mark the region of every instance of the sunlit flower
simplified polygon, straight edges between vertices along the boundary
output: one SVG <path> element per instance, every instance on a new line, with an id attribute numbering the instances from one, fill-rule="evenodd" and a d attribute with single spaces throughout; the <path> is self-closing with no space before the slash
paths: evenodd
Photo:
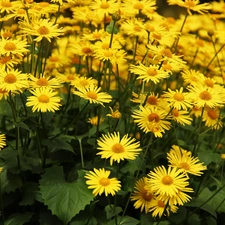
<path id="1" fill-rule="evenodd" d="M 82 98 L 88 100 L 92 105 L 92 103 L 97 104 L 102 104 L 100 105 L 104 106 L 103 103 L 107 103 L 111 102 L 112 96 L 107 93 L 103 92 L 101 92 L 101 88 L 94 85 L 91 85 L 87 88 L 79 86 L 75 87 L 77 88 L 77 91 L 72 92 L 76 95 L 80 96 Z"/>
<path id="2" fill-rule="evenodd" d="M 222 118 L 220 110 L 217 108 L 219 107 L 211 108 L 206 107 L 204 110 L 202 120 L 205 121 L 205 126 L 210 127 L 213 129 L 220 129 L 223 125 L 222 121 L 221 120 L 221 116 Z"/>
<path id="3" fill-rule="evenodd" d="M 44 38 L 51 42 L 51 39 L 56 38 L 63 34 L 63 29 L 58 27 L 58 24 L 55 24 L 48 19 L 34 19 L 30 22 L 32 23 L 25 22 L 21 22 L 21 26 L 22 32 L 28 34 L 37 37 L 33 40 L 39 42 Z"/>
<path id="4" fill-rule="evenodd" d="M 163 93 L 163 97 L 166 98 L 167 102 L 168 102 L 168 106 L 176 108 L 177 110 L 181 110 L 182 109 L 186 110 L 191 107 L 191 104 L 189 99 L 188 98 L 188 94 L 184 92 L 183 91 L 183 87 L 181 87 L 180 90 L 177 90 L 177 89 L 174 91 L 170 89 L 169 88 L 167 93 L 166 91 L 164 95 Z"/>
<path id="5" fill-rule="evenodd" d="M 103 193 L 107 196 L 110 194 L 114 196 L 121 188 L 120 181 L 117 180 L 117 178 L 109 178 L 110 174 L 110 171 L 103 169 L 105 168 L 99 169 L 94 168 L 94 172 L 92 171 L 88 171 L 90 172 L 86 173 L 85 178 L 87 179 L 86 184 L 87 184 L 89 189 L 94 189 L 93 192 L 93 193 L 95 196 L 100 195 Z"/>
<path id="6" fill-rule="evenodd" d="M 4 148 L 6 145 L 6 139 L 5 134 L 0 134 L 0 150 Z"/>
<path id="7" fill-rule="evenodd" d="M 45 87 L 41 87 L 43 88 L 38 88 L 34 90 L 30 90 L 30 92 L 34 95 L 32 96 L 27 97 L 27 101 L 26 106 L 31 107 L 33 112 L 37 111 L 44 112 L 48 112 L 46 111 L 52 112 L 56 112 L 54 111 L 59 110 L 61 98 L 57 95 L 59 94 L 52 89 L 53 88 Z"/>
<path id="8" fill-rule="evenodd" d="M 202 165 L 204 164 L 202 163 L 200 163 L 198 158 L 197 157 L 193 157 L 191 152 L 183 149 L 176 145 L 173 145 L 169 152 L 168 154 L 167 152 L 167 157 L 170 164 L 170 166 L 177 168 L 178 168 L 186 174 L 192 174 L 198 176 L 202 176 L 200 175 L 204 173 L 202 171 L 207 169 L 207 167 Z"/>
<path id="9" fill-rule="evenodd" d="M 119 132 L 115 132 L 111 134 L 109 133 L 107 134 L 102 136 L 101 138 L 97 140 L 98 147 L 97 148 L 100 152 L 97 153 L 97 155 L 101 155 L 101 158 L 106 158 L 106 159 L 110 158 L 110 165 L 112 165 L 113 161 L 117 161 L 119 164 L 121 160 L 127 159 L 130 160 L 135 160 L 136 156 L 140 153 L 141 150 L 139 142 L 138 142 L 133 138 L 127 136 L 129 135 L 126 135 L 121 138 L 120 139 L 120 134 Z"/>
<path id="10" fill-rule="evenodd" d="M 144 209 L 145 213 L 148 213 L 150 208 L 150 206 L 149 205 L 154 196 L 154 195 L 150 190 L 145 188 L 145 187 L 147 183 L 147 177 L 142 177 L 144 178 L 141 178 L 136 182 L 133 193 L 132 192 L 131 200 L 134 201 L 135 201 L 134 206 L 136 209 L 140 208 L 141 213 Z"/>
<path id="11" fill-rule="evenodd" d="M 201 14 L 207 13 L 209 9 L 210 10 L 211 9 L 211 5 L 208 3 L 202 3 L 201 5 L 199 0 L 183 0 L 185 1 L 179 0 L 167 0 L 168 4 L 171 5 L 178 5 L 178 6 L 186 8 L 188 13 L 191 15 L 192 15 L 192 13 L 191 11 L 197 12 Z"/>
<path id="12" fill-rule="evenodd" d="M 177 110 L 175 107 L 173 110 L 172 108 L 171 115 L 171 119 L 180 124 L 184 126 L 186 125 L 190 125 L 192 123 L 192 119 L 187 111 L 181 110 Z"/>
<path id="13" fill-rule="evenodd" d="M 171 197 L 175 196 L 178 192 L 189 185 L 188 178 L 182 173 L 183 171 L 174 167 L 175 168 L 170 167 L 169 166 L 167 170 L 164 166 L 158 166 L 152 171 L 148 174 L 148 182 L 147 186 L 150 186 L 151 190 L 157 195 L 166 195 L 170 197 Z"/>
<path id="14" fill-rule="evenodd" d="M 22 56 L 29 51 L 27 48 L 27 42 L 18 38 L 14 40 L 12 39 L 6 39 L 2 38 L 0 41 L 0 51 L 2 55 L 9 56 L 14 55 L 18 55 Z"/>
<path id="15" fill-rule="evenodd" d="M 5 13 L 3 12 L 9 13 L 17 9 L 17 8 L 22 6 L 22 5 L 21 1 L 16 1 L 4 0 L 0 0 L 0 13 Z"/>
<path id="16" fill-rule="evenodd" d="M 171 125 L 169 121 L 166 121 L 166 118 L 168 114 L 168 112 L 162 109 L 158 109 L 158 108 L 152 106 L 150 107 L 146 107 L 140 106 L 140 109 L 134 111 L 132 117 L 134 118 L 134 122 L 138 124 L 138 125 L 143 131 L 147 133 L 150 132 L 154 133 L 155 137 L 162 137 L 162 133 L 166 132 L 165 131 L 165 130 L 169 130 Z"/>
<path id="17" fill-rule="evenodd" d="M 16 91 L 22 91 L 23 88 L 27 88 L 28 86 L 28 75 L 17 70 L 11 69 L 7 69 L 9 70 L 0 70 L 0 89 L 13 92 Z"/>
<path id="18" fill-rule="evenodd" d="M 5 90 L 0 88 L 0 100 L 4 98 L 4 99 L 8 99 L 7 98 L 9 94 L 9 92 Z"/>
<path id="19" fill-rule="evenodd" d="M 6 68 L 12 69 L 15 66 L 20 63 L 21 60 L 17 58 L 15 58 L 17 57 L 13 55 L 11 56 L 7 56 L 7 54 L 5 55 L 0 55 L 0 69 L 5 70 L 6 70 Z"/>
<path id="20" fill-rule="evenodd" d="M 156 84 L 157 83 L 159 83 L 161 79 L 164 79 L 169 77 L 170 75 L 169 73 L 163 70 L 158 69 L 158 66 L 154 65 L 152 65 L 146 66 L 140 63 L 139 65 L 131 65 L 130 67 L 130 71 L 138 76 L 137 79 L 142 79 L 142 80 L 147 82 L 151 81 Z"/>
<path id="21" fill-rule="evenodd" d="M 75 77 L 75 79 L 71 81 L 71 85 L 72 85 L 76 88 L 80 86 L 80 87 L 89 88 L 87 87 L 94 85 L 92 86 L 96 86 L 97 84 L 97 80 L 94 79 L 90 77 L 89 78 L 84 76 L 80 76 L 78 77 L 79 76 Z"/>
<path id="22" fill-rule="evenodd" d="M 181 72 L 182 76 L 182 79 L 183 77 L 185 83 L 188 84 L 192 85 L 194 86 L 200 84 L 198 83 L 203 83 L 205 79 L 204 75 L 198 71 L 192 70 L 185 70 Z"/>

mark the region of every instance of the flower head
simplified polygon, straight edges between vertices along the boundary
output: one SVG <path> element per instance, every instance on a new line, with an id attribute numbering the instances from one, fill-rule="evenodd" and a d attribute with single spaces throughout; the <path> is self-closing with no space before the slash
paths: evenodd
<path id="1" fill-rule="evenodd" d="M 0 134 L 0 150 L 6 146 L 6 139 L 5 134 Z"/>
<path id="2" fill-rule="evenodd" d="M 141 150 L 139 142 L 134 142 L 137 141 L 133 138 L 127 136 L 129 135 L 126 135 L 121 138 L 120 137 L 120 133 L 118 132 L 114 132 L 113 134 L 107 133 L 109 134 L 104 135 L 99 139 L 97 141 L 98 147 L 99 145 L 98 150 L 100 150 L 101 151 L 97 153 L 97 155 L 101 155 L 101 158 L 106 158 L 106 159 L 110 158 L 110 165 L 112 165 L 113 161 L 117 161 L 119 164 L 121 160 L 127 159 L 130 160 L 134 160 Z"/>
<path id="3" fill-rule="evenodd" d="M 25 104 L 29 107 L 32 107 L 32 111 L 34 112 L 36 111 L 45 112 L 49 111 L 50 112 L 54 112 L 57 110 L 59 110 L 60 102 L 61 100 L 57 92 L 56 92 L 52 89 L 48 87 L 41 87 L 43 88 L 38 88 L 34 90 L 30 90 L 30 92 L 34 95 L 27 98 L 27 103 Z"/>
<path id="4" fill-rule="evenodd" d="M 105 168 L 99 169 L 94 168 L 94 173 L 93 171 L 89 171 L 85 176 L 86 180 L 87 178 L 86 184 L 87 184 L 89 189 L 94 189 L 93 192 L 94 195 L 101 195 L 103 192 L 107 197 L 109 194 L 114 195 L 121 189 L 120 181 L 117 180 L 117 178 L 109 178 L 110 172 L 110 171 L 103 169 Z"/>

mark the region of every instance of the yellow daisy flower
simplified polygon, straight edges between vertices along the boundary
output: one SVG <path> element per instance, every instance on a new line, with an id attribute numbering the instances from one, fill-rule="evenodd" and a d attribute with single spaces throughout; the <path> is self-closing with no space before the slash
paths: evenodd
<path id="1" fill-rule="evenodd" d="M 104 122 L 104 118 L 100 117 L 100 121 L 99 122 L 99 117 L 98 116 L 94 116 L 94 117 L 88 119 L 88 123 L 93 124 L 91 125 L 96 126 L 102 124 Z"/>
<path id="2" fill-rule="evenodd" d="M 12 12 L 18 8 L 22 6 L 22 2 L 20 1 L 16 1 L 4 0 L 0 0 L 0 13 L 7 13 L 7 14 L 11 12 Z"/>
<path id="3" fill-rule="evenodd" d="M 166 195 L 170 197 L 171 197 L 175 196 L 178 192 L 184 188 L 189 185 L 188 179 L 189 178 L 184 175 L 182 170 L 178 169 L 175 166 L 174 168 L 170 167 L 166 170 L 167 169 L 163 166 L 158 166 L 152 171 L 148 174 L 149 179 L 148 180 L 147 187 L 150 186 L 151 190 L 157 195 Z"/>
<path id="4" fill-rule="evenodd" d="M 51 78 L 47 76 L 42 76 L 39 78 L 35 77 L 32 75 L 30 75 L 29 78 L 30 79 L 29 84 L 30 88 L 37 88 L 44 87 L 57 88 L 61 87 L 61 81 L 60 83 L 59 79 L 55 78 Z"/>
<path id="5" fill-rule="evenodd" d="M 152 212 L 152 216 L 155 217 L 160 216 L 158 217 L 162 217 L 162 216 L 164 212 L 164 215 L 168 216 L 170 215 L 170 211 L 174 213 L 177 212 L 178 208 L 178 207 L 172 204 L 169 204 L 168 206 L 167 202 L 164 201 L 158 197 L 154 197 L 154 200 L 153 198 L 149 205 L 150 209 L 149 211 Z"/>
<path id="6" fill-rule="evenodd" d="M 0 88 L 0 100 L 4 98 L 6 100 L 9 94 L 9 92 L 5 90 Z"/>
<path id="7" fill-rule="evenodd" d="M 138 110 L 134 110 L 132 117 L 134 118 L 134 122 L 137 123 L 140 128 L 146 133 L 150 132 L 154 133 L 155 137 L 162 137 L 162 133 L 166 132 L 165 131 L 165 130 L 169 130 L 171 126 L 171 124 L 170 122 L 165 120 L 168 114 L 168 112 L 162 109 L 159 109 L 153 106 L 146 107 L 140 106 L 140 109 Z"/>
<path id="8" fill-rule="evenodd" d="M 156 84 L 160 82 L 161 79 L 164 79 L 169 77 L 170 75 L 168 72 L 158 69 L 158 66 L 156 65 L 152 65 L 146 66 L 141 63 L 138 65 L 131 65 L 130 67 L 130 71 L 135 74 L 138 75 L 137 79 L 142 79 L 142 80 L 147 82 L 151 81 Z"/>
<path id="9" fill-rule="evenodd" d="M 52 112 L 56 112 L 54 111 L 59 110 L 61 98 L 57 95 L 59 94 L 52 89 L 53 88 L 45 87 L 41 87 L 43 88 L 38 88 L 34 90 L 30 90 L 30 92 L 34 95 L 28 97 L 27 100 L 26 106 L 31 107 L 33 112 L 37 111 L 44 112 L 48 112 L 46 111 Z"/>
<path id="10" fill-rule="evenodd" d="M 5 70 L 6 70 L 6 68 L 12 69 L 15 65 L 19 64 L 21 60 L 17 58 L 15 58 L 17 57 L 13 55 L 11 56 L 4 55 L 0 55 L 0 69 Z"/>
<path id="11" fill-rule="evenodd" d="M 0 134 L 0 149 L 1 151 L 3 147 L 4 148 L 6 145 L 6 139 L 5 134 Z"/>
<path id="12" fill-rule="evenodd" d="M 207 13 L 211 8 L 211 5 L 208 3 L 202 3 L 201 5 L 199 0 L 168 0 L 167 1 L 169 5 L 177 5 L 178 5 L 178 6 L 186 8 L 189 15 L 192 15 L 192 13 L 191 11 L 197 12 L 201 14 Z"/>
<path id="13" fill-rule="evenodd" d="M 173 145 L 169 152 L 168 154 L 167 152 L 167 158 L 169 162 L 171 167 L 178 168 L 179 168 L 179 171 L 181 171 L 185 173 L 186 175 L 189 173 L 197 176 L 201 176 L 203 170 L 205 170 L 208 168 L 205 166 L 203 166 L 203 163 L 200 163 L 198 158 L 197 157 L 193 157 L 191 152 L 183 149 L 178 146 L 174 145 Z"/>
<path id="14" fill-rule="evenodd" d="M 91 78 L 88 78 L 84 76 L 79 76 L 78 78 L 78 76 L 73 80 L 71 81 L 71 85 L 75 87 L 75 88 L 79 87 L 77 86 L 86 88 L 90 87 L 91 85 L 96 86 L 97 84 L 97 80 L 94 79 L 90 77 Z"/>
<path id="15" fill-rule="evenodd" d="M 122 115 L 118 110 L 112 111 L 114 110 L 110 107 L 109 106 L 111 113 L 112 114 L 108 114 L 105 116 L 111 117 L 115 119 L 119 119 L 123 116 Z"/>
<path id="16" fill-rule="evenodd" d="M 202 119 L 205 123 L 205 126 L 210 127 L 213 129 L 220 129 L 223 125 L 222 120 L 221 122 L 221 117 L 222 117 L 219 109 L 217 108 L 219 107 L 211 108 L 206 107 L 204 110 Z"/>
<path id="17" fill-rule="evenodd" d="M 102 104 L 100 105 L 104 106 L 103 103 L 107 103 L 111 102 L 112 98 L 112 96 L 107 93 L 103 92 L 100 92 L 101 88 L 94 85 L 91 85 L 87 88 L 79 86 L 75 87 L 77 88 L 77 91 L 73 91 L 74 94 L 80 96 L 82 98 L 88 100 L 92 105 L 92 103 L 97 104 Z"/>
<path id="18" fill-rule="evenodd" d="M 24 73 L 22 73 L 16 69 L 17 70 L 11 69 L 7 69 L 9 70 L 0 70 L 0 89 L 13 92 L 16 91 L 22 91 L 23 88 L 27 88 L 28 86 L 28 75 Z"/>
<path id="19" fill-rule="evenodd" d="M 89 171 L 85 176 L 86 180 L 87 178 L 86 184 L 87 184 L 89 189 L 94 189 L 93 192 L 93 193 L 95 196 L 100 195 L 103 193 L 107 196 L 110 194 L 114 196 L 121 188 L 120 180 L 119 182 L 117 179 L 118 178 L 109 178 L 110 174 L 110 171 L 103 169 L 105 168 L 99 169 L 94 168 L 94 173 L 93 171 Z"/>
<path id="20" fill-rule="evenodd" d="M 144 209 L 145 213 L 148 213 L 150 209 L 150 203 L 152 200 L 154 196 L 154 195 L 150 190 L 145 188 L 147 183 L 147 177 L 142 177 L 144 178 L 140 178 L 136 183 L 134 188 L 134 192 L 133 192 L 131 197 L 131 201 L 135 201 L 134 205 L 135 209 L 141 208 L 140 209 L 141 213 Z"/>
<path id="21" fill-rule="evenodd" d="M 59 28 L 58 25 L 59 24 L 55 24 L 48 19 L 34 19 L 30 22 L 32 23 L 24 22 L 26 21 L 21 22 L 21 26 L 22 32 L 27 34 L 30 35 L 36 36 L 37 37 L 33 40 L 39 42 L 44 38 L 51 42 L 51 39 L 58 37 L 64 33 L 63 28 Z"/>
<path id="22" fill-rule="evenodd" d="M 164 92 L 163 97 L 164 98 L 167 100 L 169 108 L 170 107 L 172 107 L 178 109 L 176 110 L 180 110 L 182 109 L 186 110 L 191 107 L 191 104 L 189 99 L 188 98 L 188 93 L 184 93 L 183 91 L 183 87 L 182 86 L 179 90 L 177 89 L 174 91 L 170 89 L 168 89 L 168 92 Z"/>
<path id="23" fill-rule="evenodd" d="M 217 89 L 208 88 L 203 86 L 203 85 L 200 84 L 195 86 L 190 86 L 188 87 L 189 91 L 188 96 L 190 98 L 194 105 L 195 105 L 200 108 L 200 107 L 204 107 L 207 106 L 211 108 L 212 108 L 223 105 L 224 103 L 225 97 L 225 93 L 224 93 L 221 95 L 218 91 Z"/>
<path id="24" fill-rule="evenodd" d="M 181 110 L 177 110 L 175 107 L 173 110 L 172 108 L 171 115 L 171 119 L 180 124 L 184 126 L 186 125 L 190 125 L 191 124 L 193 119 L 192 119 L 187 111 Z"/>
<path id="25" fill-rule="evenodd" d="M 204 75 L 198 71 L 192 70 L 185 70 L 181 72 L 182 76 L 182 77 L 184 80 L 185 84 L 189 84 L 194 86 L 200 84 L 198 83 L 203 83 L 205 79 Z"/>
<path id="26" fill-rule="evenodd" d="M 26 47 L 28 46 L 26 41 L 18 38 L 14 40 L 12 39 L 8 39 L 2 38 L 0 41 L 0 49 L 1 55 L 9 56 L 16 55 L 22 56 L 29 51 Z"/>
<path id="27" fill-rule="evenodd" d="M 101 155 L 101 158 L 106 158 L 106 159 L 110 158 L 110 165 L 112 165 L 113 161 L 117 161 L 119 164 L 121 160 L 127 159 L 130 160 L 135 160 L 136 157 L 142 149 L 140 147 L 140 143 L 135 141 L 137 140 L 126 135 L 121 138 L 120 137 L 120 133 L 118 132 L 114 132 L 113 134 L 107 133 L 109 134 L 104 135 L 99 139 L 97 141 L 98 146 L 100 146 L 96 148 L 101 151 L 97 153 L 97 155 Z"/>

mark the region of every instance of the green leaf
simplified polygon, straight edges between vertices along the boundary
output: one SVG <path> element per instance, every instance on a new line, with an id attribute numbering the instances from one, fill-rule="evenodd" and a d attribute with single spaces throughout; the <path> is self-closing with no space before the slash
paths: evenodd
<path id="1" fill-rule="evenodd" d="M 188 218 L 188 225 L 200 225 L 201 224 L 200 221 L 201 223 L 199 216 L 200 215 L 194 214 L 192 215 L 190 215 L 192 216 Z"/>
<path id="2" fill-rule="evenodd" d="M 14 192 L 14 191 L 22 186 L 22 181 L 19 175 L 13 174 L 7 171 L 7 169 L 3 169 L 3 170 L 0 174 L 1 189 L 2 193 L 7 193 Z"/>
<path id="3" fill-rule="evenodd" d="M 13 124 L 14 126 L 22 128 L 26 130 L 30 131 L 30 128 L 23 122 L 14 122 Z"/>
<path id="4" fill-rule="evenodd" d="M 107 219 L 110 219 L 116 215 L 118 215 L 121 211 L 122 213 L 122 208 L 117 206 L 116 208 L 114 205 L 107 205 L 105 208 Z"/>
<path id="5" fill-rule="evenodd" d="M 132 217 L 128 216 L 124 216 L 124 217 L 119 216 L 117 217 L 118 225 L 136 225 L 140 224 L 140 221 Z M 111 221 L 106 225 L 115 225 L 115 220 L 111 220 L 113 221 Z"/>
<path id="6" fill-rule="evenodd" d="M 74 153 L 72 146 L 65 140 L 61 137 L 57 137 L 59 138 L 56 138 L 52 140 L 46 139 L 42 140 L 42 144 L 46 146 L 51 150 L 49 151 L 60 150 L 67 150 Z"/>
<path id="7" fill-rule="evenodd" d="M 106 31 L 111 34 L 113 33 L 116 34 L 118 33 L 118 29 L 114 24 L 114 28 L 113 25 L 115 22 L 113 21 L 111 21 L 109 25 L 106 27 Z"/>
<path id="8" fill-rule="evenodd" d="M 152 224 L 154 225 L 170 225 L 170 222 L 168 221 L 159 221 L 161 222 L 156 222 Z"/>
<path id="9" fill-rule="evenodd" d="M 21 225 L 26 223 L 29 222 L 31 217 L 32 217 L 33 213 L 30 213 L 28 212 L 24 214 L 14 214 L 9 217 L 4 223 L 4 225 Z"/>
<path id="10" fill-rule="evenodd" d="M 202 151 L 198 153 L 198 157 L 200 161 L 204 162 L 205 165 L 208 165 L 213 162 L 216 163 L 220 162 L 221 160 L 220 154 L 219 154 L 215 152 L 206 151 Z"/>
<path id="11" fill-rule="evenodd" d="M 35 202 L 36 196 L 37 191 L 38 193 L 38 184 L 33 182 L 28 182 L 24 184 L 23 197 L 19 204 L 20 205 L 26 206 L 27 205 L 31 205 Z"/>
<path id="12" fill-rule="evenodd" d="M 42 177 L 40 181 L 40 192 L 44 201 L 44 204 L 51 210 L 52 214 L 57 216 L 65 225 L 76 215 L 82 210 L 92 201 L 94 197 L 90 190 L 88 189 L 84 179 L 84 175 L 83 171 L 78 171 L 79 177 L 75 182 L 70 183 L 65 180 L 62 167 L 54 166 L 51 168 L 47 169 L 45 174 Z"/>

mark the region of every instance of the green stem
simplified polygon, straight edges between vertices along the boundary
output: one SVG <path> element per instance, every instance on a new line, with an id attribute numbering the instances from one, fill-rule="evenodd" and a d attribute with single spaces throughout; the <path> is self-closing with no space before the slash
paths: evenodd
<path id="1" fill-rule="evenodd" d="M 82 143 L 82 139 L 78 138 L 79 146 L 80 150 L 80 154 L 81 160 L 82 169 L 84 169 L 84 161 L 83 152 Z"/>

